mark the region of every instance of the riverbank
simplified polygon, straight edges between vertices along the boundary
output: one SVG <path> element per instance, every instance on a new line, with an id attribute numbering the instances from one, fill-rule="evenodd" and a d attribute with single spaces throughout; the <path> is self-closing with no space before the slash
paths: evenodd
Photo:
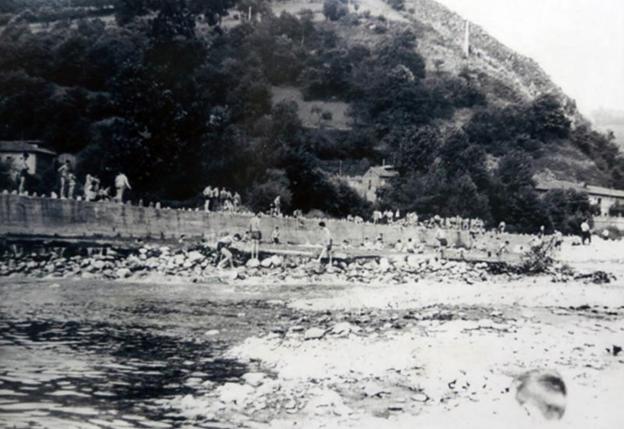
<path id="1" fill-rule="evenodd" d="M 486 264 L 439 260 L 434 254 L 413 255 L 411 267 L 408 255 L 350 262 L 327 269 L 305 258 L 266 256 L 258 265 L 219 272 L 214 269 L 214 253 L 189 250 L 150 248 L 136 254 L 94 254 L 86 257 L 27 255 L 12 266 L 27 267 L 0 277 L 0 352 L 4 358 L 0 376 L 0 422 L 35 427 L 118 428 L 233 427 L 266 428 L 490 427 L 533 428 L 539 427 L 616 428 L 622 418 L 620 381 L 624 376 L 624 355 L 616 350 L 624 345 L 624 268 L 613 244 L 596 242 L 589 249 L 566 243 L 558 256 L 572 265 L 566 270 L 531 276 L 496 270 Z M 546 423 L 540 416 L 528 414 L 515 400 L 516 376 L 539 367 L 559 370 L 569 390 L 564 419 Z M 131 274 L 106 279 L 123 268 Z M 609 269 L 606 277 L 591 274 Z"/>

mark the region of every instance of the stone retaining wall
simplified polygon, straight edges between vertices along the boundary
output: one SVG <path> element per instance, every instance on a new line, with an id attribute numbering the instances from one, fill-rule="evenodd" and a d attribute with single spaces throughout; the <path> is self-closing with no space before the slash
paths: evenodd
<path id="1" fill-rule="evenodd" d="M 56 236 L 66 238 L 96 237 L 111 238 L 115 237 L 165 239 L 177 238 L 183 234 L 188 237 L 203 237 L 214 238 L 224 232 L 244 232 L 248 227 L 250 215 L 218 212 L 213 213 L 124 205 L 111 202 L 89 202 L 2 194 L 0 198 L 0 233 L 33 236 Z M 434 231 L 422 228 L 387 225 L 358 224 L 340 220 L 328 220 L 327 223 L 337 243 L 347 239 L 353 244 L 359 244 L 366 237 L 373 241 L 381 232 L 386 242 L 394 242 L 400 239 L 405 240 L 410 237 L 414 240 L 429 243 L 434 242 Z M 260 222 L 265 241 L 269 239 L 273 228 L 279 225 L 282 242 L 297 244 L 317 244 L 320 240 L 318 220 L 310 219 L 278 218 L 263 217 Z M 449 243 L 454 246 L 466 242 L 469 237 L 466 231 L 448 231 Z"/>

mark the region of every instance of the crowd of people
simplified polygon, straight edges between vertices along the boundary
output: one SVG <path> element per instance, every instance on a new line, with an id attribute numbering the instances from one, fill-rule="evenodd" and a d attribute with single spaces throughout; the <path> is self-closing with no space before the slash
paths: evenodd
<path id="1" fill-rule="evenodd" d="M 242 200 L 240 194 L 237 192 L 232 192 L 223 187 L 220 189 L 217 187 L 206 186 L 202 193 L 204 200 L 204 212 L 217 211 L 237 211 L 240 209 Z"/>
<path id="2" fill-rule="evenodd" d="M 111 196 L 111 192 L 110 187 L 103 187 L 100 180 L 97 176 L 87 173 L 84 182 L 81 187 L 82 192 L 80 196 L 77 187 L 78 183 L 76 174 L 74 172 L 70 161 L 68 160 L 57 169 L 59 188 L 59 192 L 58 197 L 62 199 L 74 199 L 79 196 L 86 201 L 108 201 L 112 200 L 120 203 L 124 202 L 124 196 L 126 191 L 132 189 L 129 181 L 126 175 L 120 171 L 115 177 L 113 182 L 115 194 Z"/>
<path id="3" fill-rule="evenodd" d="M 417 213 L 413 212 L 409 212 L 402 216 L 400 210 L 388 210 L 374 210 L 370 219 L 371 224 L 401 225 L 402 226 L 418 226 L 432 229 L 441 226 L 446 229 L 472 231 L 481 231 L 485 230 L 485 223 L 482 219 L 476 218 L 464 218 L 459 216 L 449 217 L 441 217 L 437 215 L 426 219 L 420 219 Z M 350 215 L 346 217 L 346 221 L 357 223 L 364 223 L 367 221 L 360 216 L 354 216 Z"/>
<path id="4" fill-rule="evenodd" d="M 85 201 L 112 201 L 124 203 L 126 191 L 132 190 L 128 177 L 122 171 L 118 171 L 113 181 L 113 196 L 110 187 L 102 187 L 102 181 L 96 175 L 86 174 L 84 183 L 79 183 L 71 163 L 68 159 L 57 168 L 58 194 L 52 192 L 51 197 L 65 199 L 81 199 Z M 480 233 L 486 233 L 485 222 L 477 218 L 447 217 L 433 216 L 423 220 L 413 211 L 401 216 L 400 210 L 373 210 L 369 223 L 402 226 L 415 226 L 435 230 L 435 241 L 440 249 L 448 246 L 447 230 L 468 231 L 473 242 Z M 244 212 L 240 194 L 224 188 L 207 186 L 202 192 L 205 212 L 215 211 Z M 231 261 L 231 254 L 228 258 L 229 247 L 234 241 L 248 240 L 251 244 L 251 258 L 259 258 L 259 246 L 262 236 L 260 225 L 260 214 L 256 213 L 251 218 L 249 230 L 242 236 L 238 234 L 225 234 L 218 242 L 219 249 L 226 261 Z M 365 250 L 392 250 L 403 253 L 419 253 L 423 251 L 423 244 L 409 238 L 392 243 L 385 243 L 383 235 L 379 234 L 373 241 L 367 237 L 355 247 L 346 241 L 341 244 L 344 249 L 356 247 Z M 24 153 L 19 161 L 16 176 L 19 195 L 26 194 L 26 181 L 29 174 L 29 153 Z M 318 219 L 321 228 L 322 248 L 320 259 L 331 259 L 333 241 L 325 221 Z M 580 245 L 591 245 L 593 232 L 588 219 L 584 219 L 579 226 Z M 278 194 L 263 214 L 275 217 L 283 217 L 281 198 Z M 532 237 L 528 247 L 537 248 L 546 242 L 546 231 L 544 225 Z M 556 229 L 547 241 L 556 249 L 560 248 L 564 235 Z M 506 231 L 506 223 L 502 221 L 488 233 L 502 236 Z M 495 253 L 499 256 L 509 251 L 509 241 L 502 239 Z M 270 243 L 280 244 L 280 231 L 277 225 L 271 233 Z M 368 223 L 363 217 L 350 215 L 344 220 L 358 224 Z M 610 237 L 609 229 L 604 229 L 599 235 L 607 241 Z M 291 216 L 302 219 L 303 213 L 296 209 Z M 160 208 L 160 203 L 150 205 Z"/>

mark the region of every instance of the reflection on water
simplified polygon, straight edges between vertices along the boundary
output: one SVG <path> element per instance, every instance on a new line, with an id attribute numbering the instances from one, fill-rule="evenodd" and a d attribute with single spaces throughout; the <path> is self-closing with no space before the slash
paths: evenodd
<path id="1" fill-rule="evenodd" d="M 166 399 L 185 394 L 200 395 L 213 389 L 216 383 L 238 380 L 247 368 L 242 364 L 217 357 L 230 345 L 213 337 L 191 334 L 188 326 L 164 327 L 156 323 L 176 308 L 165 303 L 133 306 L 131 315 L 127 307 L 115 307 L 115 320 L 89 320 L 88 306 L 74 305 L 72 311 L 76 320 L 67 320 L 67 310 L 62 317 L 55 317 L 55 311 L 60 311 L 68 302 L 46 305 L 22 313 L 5 302 L 0 310 L 11 309 L 11 315 L 0 311 L 0 427 L 67 428 L 144 428 L 188 427 L 176 411 L 162 406 Z M 215 316 L 222 321 L 217 327 L 222 330 L 233 319 L 223 318 L 223 304 L 195 303 L 178 304 L 178 309 L 206 319 L 202 325 L 202 333 Z M 193 422 L 193 427 L 223 427 L 227 422 L 205 422 Z M 131 316 L 138 312 L 147 315 L 140 320 Z M 257 321 L 249 320 L 245 323 L 257 325 Z M 228 312 L 241 310 L 239 305 Z M 122 319 L 127 311 L 127 322 Z M 154 320 L 149 324 L 151 314 Z"/>

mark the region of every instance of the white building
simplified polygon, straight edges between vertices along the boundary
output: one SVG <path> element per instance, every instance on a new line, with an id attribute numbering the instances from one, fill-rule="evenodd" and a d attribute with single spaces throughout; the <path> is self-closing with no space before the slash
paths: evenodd
<path id="1" fill-rule="evenodd" d="M 608 217 L 615 206 L 620 207 L 624 207 L 624 190 L 614 189 L 566 181 L 551 179 L 538 179 L 536 189 L 542 192 L 558 189 L 572 189 L 579 192 L 583 192 L 587 194 L 591 205 L 596 207 L 599 213 L 598 215 L 604 217 Z"/>
<path id="2" fill-rule="evenodd" d="M 13 169 L 15 173 L 19 173 L 25 161 L 29 174 L 33 175 L 44 170 L 53 163 L 56 153 L 40 146 L 41 141 L 0 141 L 0 162 L 6 163 Z"/>
<path id="3" fill-rule="evenodd" d="M 363 198 L 372 203 L 376 202 L 378 196 L 377 191 L 386 185 L 390 179 L 397 176 L 398 172 L 390 165 L 378 166 L 370 167 L 364 175 L 344 177 L 344 179 L 350 187 L 351 187 Z"/>

